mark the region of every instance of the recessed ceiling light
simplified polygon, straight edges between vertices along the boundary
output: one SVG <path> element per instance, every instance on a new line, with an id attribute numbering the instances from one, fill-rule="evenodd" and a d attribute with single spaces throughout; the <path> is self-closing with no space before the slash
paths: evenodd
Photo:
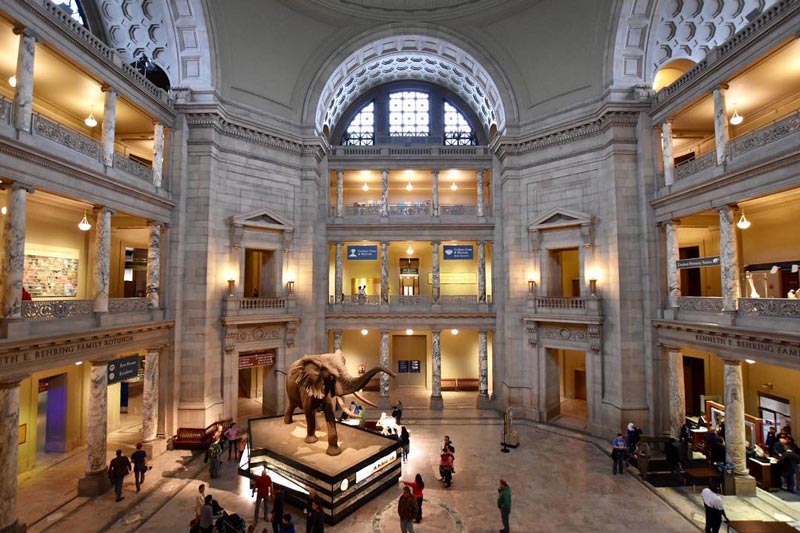
<path id="1" fill-rule="evenodd" d="M 410 181 L 409 181 L 406 186 L 406 190 L 408 191 L 412 191 L 414 187 L 413 186 Z"/>
<path id="2" fill-rule="evenodd" d="M 411 335 L 413 334 L 413 330 L 409 328 L 410 329 L 406 329 L 406 333 L 407 335 Z"/>
<path id="3" fill-rule="evenodd" d="M 366 336 L 368 334 L 368 330 L 366 329 L 362 329 L 361 332 L 362 335 Z"/>
<path id="4" fill-rule="evenodd" d="M 459 334 L 459 330 L 454 328 L 455 329 L 451 329 L 451 334 L 453 335 L 457 335 Z"/>

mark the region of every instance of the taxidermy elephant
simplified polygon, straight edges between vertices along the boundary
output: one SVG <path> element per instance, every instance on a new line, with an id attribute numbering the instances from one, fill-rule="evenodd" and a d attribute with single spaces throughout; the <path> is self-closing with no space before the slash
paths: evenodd
<path id="1" fill-rule="evenodd" d="M 378 407 L 361 396 L 358 392 L 379 372 L 383 372 L 393 377 L 397 376 L 391 369 L 381 366 L 372 368 L 362 375 L 355 377 L 349 374 L 345 365 L 345 357 L 338 349 L 335 353 L 307 355 L 292 363 L 288 370 L 286 380 L 286 390 L 289 401 L 284 419 L 286 424 L 291 424 L 294 408 L 301 407 L 306 417 L 307 431 L 305 442 L 312 443 L 319 441 L 315 435 L 316 425 L 315 413 L 321 405 L 325 415 L 328 437 L 328 446 L 326 453 L 333 456 L 340 454 L 337 431 L 335 425 L 335 412 L 337 404 L 350 416 L 354 418 L 359 417 L 348 409 L 342 397 L 353 393 L 361 402 L 376 408 Z"/>

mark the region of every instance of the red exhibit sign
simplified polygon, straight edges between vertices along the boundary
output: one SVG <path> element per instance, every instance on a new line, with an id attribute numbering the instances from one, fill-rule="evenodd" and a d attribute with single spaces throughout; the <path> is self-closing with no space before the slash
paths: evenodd
<path id="1" fill-rule="evenodd" d="M 266 352 L 251 352 L 240 354 L 239 359 L 238 368 L 241 369 L 264 366 L 271 366 L 275 364 L 276 355 L 274 351 L 268 351 Z"/>

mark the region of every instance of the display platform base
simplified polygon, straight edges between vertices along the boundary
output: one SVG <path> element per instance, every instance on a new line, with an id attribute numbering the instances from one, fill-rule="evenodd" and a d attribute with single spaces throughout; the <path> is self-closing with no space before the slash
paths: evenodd
<path id="1" fill-rule="evenodd" d="M 401 475 L 400 444 L 398 440 L 342 424 L 336 424 L 341 455 L 327 456 L 327 433 L 324 418 L 318 413 L 316 437 L 320 440 L 312 444 L 305 443 L 306 427 L 304 415 L 296 413 L 294 423 L 285 425 L 282 417 L 266 417 L 249 420 L 249 455 L 244 456 L 239 471 L 241 475 L 254 478 L 266 467 L 273 482 L 281 485 L 289 501 L 301 507 L 306 505 L 308 490 L 316 490 L 328 523 L 335 524 L 390 486 L 396 485 Z"/>

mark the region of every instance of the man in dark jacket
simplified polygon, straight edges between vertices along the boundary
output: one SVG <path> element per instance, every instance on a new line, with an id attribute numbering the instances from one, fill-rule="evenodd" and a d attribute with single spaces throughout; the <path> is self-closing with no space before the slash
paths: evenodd
<path id="1" fill-rule="evenodd" d="M 109 475 L 110 479 L 114 485 L 116 497 L 116 503 L 125 498 L 122 495 L 122 490 L 124 479 L 131 471 L 131 464 L 129 459 L 122 454 L 122 450 L 118 449 L 116 452 L 116 456 L 111 462 L 109 468 Z"/>
<path id="2" fill-rule="evenodd" d="M 271 524 L 272 522 L 273 533 L 279 533 L 280 526 L 284 511 L 285 496 L 281 485 L 275 483 L 273 486 L 273 492 L 274 496 Z"/>
<path id="3" fill-rule="evenodd" d="M 311 502 L 311 510 L 307 517 L 307 533 L 324 533 L 324 514 L 321 509 L 319 500 L 314 498 Z"/>
<path id="4" fill-rule="evenodd" d="M 500 510 L 503 526 L 502 533 L 510 533 L 509 519 L 511 508 L 511 491 L 510 487 L 506 481 L 500 478 L 498 485 L 498 496 L 497 505 Z"/>
<path id="5" fill-rule="evenodd" d="M 417 514 L 417 503 L 408 486 L 403 486 L 403 493 L 398 502 L 398 514 L 400 519 L 401 533 L 414 533 L 413 522 Z"/>

